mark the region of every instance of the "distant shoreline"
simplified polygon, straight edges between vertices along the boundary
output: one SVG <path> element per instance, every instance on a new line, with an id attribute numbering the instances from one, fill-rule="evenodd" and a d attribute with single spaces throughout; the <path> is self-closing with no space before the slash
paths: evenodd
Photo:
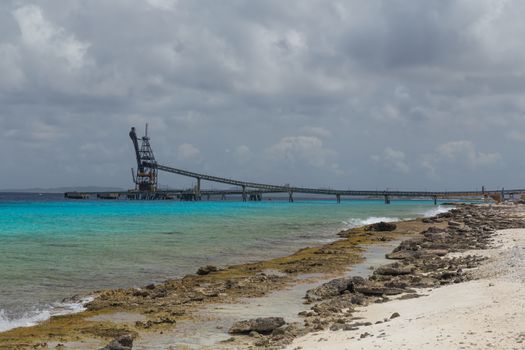
<path id="1" fill-rule="evenodd" d="M 5 193 L 9 193 L 14 194 L 18 193 L 35 194 L 43 193 L 46 194 L 62 194 L 66 192 L 98 192 L 125 191 L 127 190 L 119 187 L 109 187 L 87 186 L 75 186 L 71 187 L 66 187 L 44 188 L 38 188 L 16 189 L 0 189 L 0 194 Z"/>

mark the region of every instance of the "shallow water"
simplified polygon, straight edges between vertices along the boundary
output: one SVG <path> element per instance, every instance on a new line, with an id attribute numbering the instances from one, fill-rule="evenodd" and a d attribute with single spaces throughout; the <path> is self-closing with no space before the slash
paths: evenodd
<path id="1" fill-rule="evenodd" d="M 206 307 L 197 314 L 197 318 L 201 317 L 201 321 L 179 321 L 175 329 L 162 335 L 156 334 L 152 336 L 145 335 L 135 343 L 134 349 L 141 350 L 165 349 L 169 346 L 184 346 L 197 349 L 203 347 L 219 348 L 221 342 L 231 337 L 227 332 L 233 323 L 237 321 L 261 317 L 283 317 L 287 323 L 300 322 L 304 320 L 297 314 L 302 311 L 307 311 L 313 305 L 306 305 L 303 298 L 308 290 L 318 286 L 331 279 L 322 279 L 317 275 L 303 275 L 302 278 L 307 279 L 317 278 L 315 282 L 300 283 L 286 289 L 274 292 L 262 297 L 241 299 L 238 303 L 230 304 L 217 304 Z M 347 274 L 351 276 L 360 276 L 365 278 L 371 275 L 373 268 L 389 262 L 384 256 L 399 244 L 400 239 L 379 244 L 362 246 L 366 249 L 363 254 L 364 261 L 351 267 Z M 118 318 L 110 317 L 114 322 L 118 322 Z"/>
<path id="2" fill-rule="evenodd" d="M 54 197 L 8 197 L 0 195 L 0 301 L 0 331 L 17 326 L 28 325 L 47 317 L 50 310 L 79 308 L 75 303 L 59 303 L 63 298 L 99 289 L 137 286 L 195 272 L 198 267 L 205 264 L 226 265 L 264 259 L 288 254 L 301 247 L 327 242 L 337 238 L 335 234 L 342 229 L 376 221 L 405 219 L 432 213 L 439 209 L 430 201 L 394 201 L 388 206 L 381 201 L 363 200 L 344 201 L 337 205 L 334 200 L 298 200 L 294 203 L 276 200 L 257 202 L 210 201 L 194 202 L 161 201 L 67 201 Z"/>

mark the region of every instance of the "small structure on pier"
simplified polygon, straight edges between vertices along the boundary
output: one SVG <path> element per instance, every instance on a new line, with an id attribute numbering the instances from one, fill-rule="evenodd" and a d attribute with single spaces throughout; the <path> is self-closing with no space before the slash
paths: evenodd
<path id="1" fill-rule="evenodd" d="M 98 193 L 97 196 L 97 198 L 102 199 L 112 200 L 116 200 L 119 199 L 120 195 L 119 193 Z"/>
<path id="2" fill-rule="evenodd" d="M 90 197 L 90 195 L 86 193 L 74 192 L 67 192 L 64 194 L 64 198 L 71 199 L 89 199 Z"/>

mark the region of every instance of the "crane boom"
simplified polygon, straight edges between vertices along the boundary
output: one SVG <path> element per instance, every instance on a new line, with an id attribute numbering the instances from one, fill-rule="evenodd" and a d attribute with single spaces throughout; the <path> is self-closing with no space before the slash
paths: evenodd
<path id="1" fill-rule="evenodd" d="M 138 171 L 143 172 L 143 167 L 140 154 L 139 151 L 139 147 L 138 140 L 135 129 L 136 128 L 132 127 L 130 132 L 129 135 L 133 143 L 136 156 Z"/>

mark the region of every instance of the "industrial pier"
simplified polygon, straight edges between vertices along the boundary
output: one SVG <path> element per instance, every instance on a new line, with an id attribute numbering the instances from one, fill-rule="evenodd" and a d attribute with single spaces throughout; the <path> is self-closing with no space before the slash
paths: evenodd
<path id="1" fill-rule="evenodd" d="M 392 198 L 427 198 L 437 204 L 438 199 L 468 198 L 479 199 L 490 197 L 499 201 L 525 193 L 525 189 L 517 189 L 507 190 L 503 189 L 487 190 L 483 187 L 480 191 L 415 191 L 361 190 L 342 190 L 323 188 L 315 188 L 275 185 L 237 180 L 189 171 L 160 164 L 156 161 L 148 133 L 148 127 L 146 124 L 145 135 L 139 139 L 134 126 L 129 133 L 135 153 L 137 166 L 136 170 L 131 169 L 134 189 L 123 192 L 66 192 L 64 196 L 69 199 L 87 199 L 94 198 L 110 200 L 116 200 L 120 198 L 126 198 L 130 200 L 164 200 L 177 199 L 185 201 L 199 201 L 203 199 L 219 198 L 224 200 L 228 196 L 234 195 L 244 201 L 261 201 L 264 194 L 273 194 L 284 193 L 290 202 L 294 202 L 294 194 L 314 194 L 334 197 L 339 204 L 343 197 L 364 197 L 383 198 L 385 204 L 389 204 Z M 192 189 L 162 190 L 158 188 L 158 179 L 159 171 L 196 179 L 196 184 Z M 237 187 L 237 189 L 219 190 L 206 190 L 201 188 L 202 180 L 211 182 L 225 184 Z"/>

